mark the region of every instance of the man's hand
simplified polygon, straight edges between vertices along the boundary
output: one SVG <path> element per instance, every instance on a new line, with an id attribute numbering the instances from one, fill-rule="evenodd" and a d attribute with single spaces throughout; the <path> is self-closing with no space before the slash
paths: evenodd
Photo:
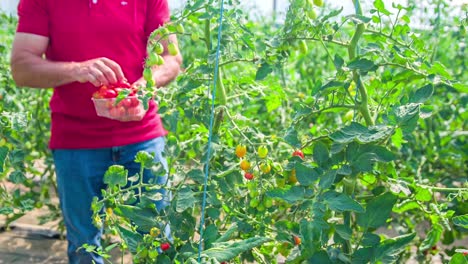
<path id="1" fill-rule="evenodd" d="M 125 78 L 121 68 L 117 63 L 107 58 L 99 58 L 81 62 L 55 62 L 42 58 L 48 46 L 49 38 L 38 35 L 26 33 L 17 33 L 14 40 L 11 58 L 11 69 L 13 77 L 18 86 L 25 86 L 39 88 L 48 88 L 55 87 L 77 81 L 82 83 L 89 82 L 96 86 L 105 85 L 111 83 L 124 82 Z"/>
<path id="2" fill-rule="evenodd" d="M 75 72 L 74 76 L 76 76 L 76 81 L 83 83 L 87 82 L 91 82 L 93 85 L 98 86 L 112 84 L 121 82 L 126 81 L 124 75 L 120 66 L 115 62 L 107 58 L 99 58 L 77 63 L 75 63 L 76 74 Z"/>

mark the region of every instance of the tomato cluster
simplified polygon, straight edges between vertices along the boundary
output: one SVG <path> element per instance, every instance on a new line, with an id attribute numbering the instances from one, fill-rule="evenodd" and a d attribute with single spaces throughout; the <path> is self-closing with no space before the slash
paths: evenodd
<path id="1" fill-rule="evenodd" d="M 140 120 L 143 110 L 137 97 L 136 98 L 136 93 L 139 92 L 137 88 L 125 82 L 112 85 L 102 85 L 97 91 L 93 93 L 93 97 L 98 115 L 106 117 L 123 121 Z M 129 96 L 117 102 L 116 97 L 123 92 Z"/>
<path id="2" fill-rule="evenodd" d="M 112 98 L 116 98 L 120 92 L 125 91 L 123 90 L 128 90 L 128 95 L 131 96 L 135 96 L 138 90 L 138 89 L 127 82 L 119 82 L 121 83 L 106 85 L 102 85 L 97 91 L 93 93 L 93 98 L 97 99 Z"/>

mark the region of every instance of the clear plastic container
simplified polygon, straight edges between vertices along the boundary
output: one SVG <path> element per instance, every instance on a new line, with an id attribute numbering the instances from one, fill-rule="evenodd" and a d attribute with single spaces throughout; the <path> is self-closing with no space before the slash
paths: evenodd
<path id="1" fill-rule="evenodd" d="M 116 103 L 116 98 L 110 98 L 100 99 L 92 98 L 96 111 L 97 115 L 103 117 L 124 122 L 129 121 L 140 121 L 144 116 L 147 113 L 142 104 L 137 97 L 133 96 L 129 96 L 124 99 L 117 104 Z"/>

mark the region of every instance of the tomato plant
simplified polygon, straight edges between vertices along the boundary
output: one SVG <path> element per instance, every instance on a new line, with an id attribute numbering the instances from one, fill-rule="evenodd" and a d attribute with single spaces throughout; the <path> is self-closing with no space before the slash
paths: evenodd
<path id="1" fill-rule="evenodd" d="M 93 204 L 95 222 L 121 238 L 120 248 L 131 253 L 135 263 L 196 263 L 200 242 L 203 249 L 201 256 L 204 262 L 241 262 L 277 263 L 280 255 L 289 263 L 403 263 L 410 259 L 431 264 L 432 255 L 438 255 L 444 262 L 463 263 L 466 247 L 455 244 L 467 235 L 468 195 L 466 169 L 466 116 L 468 72 L 466 68 L 466 26 L 463 7 L 455 18 L 444 1 L 433 1 L 423 17 L 416 16 L 421 10 L 414 0 L 407 5 L 386 6 L 381 0 L 371 1 L 367 9 L 361 8 L 360 1 L 354 0 L 355 14 L 343 15 L 343 10 L 329 8 L 326 1 L 292 0 L 282 23 L 267 20 L 255 21 L 233 1 L 226 5 L 220 44 L 221 59 L 217 76 L 212 146 L 207 157 L 212 98 L 206 94 L 213 85 L 217 31 L 219 24 L 219 1 L 190 0 L 184 10 L 174 14 L 171 23 L 155 32 L 143 74 L 149 85 L 137 95 L 145 103 L 156 91 L 149 67 L 164 64 L 159 55 L 165 50 L 159 41 L 171 34 L 178 34 L 181 50 L 168 50 L 169 54 L 181 53 L 184 58 L 184 71 L 170 87 L 158 90 L 155 98 L 168 131 L 166 155 L 173 185 L 168 187 L 174 198 L 165 210 L 156 210 L 152 204 L 161 198 L 157 191 L 164 186 L 141 183 L 138 175 L 126 175 L 125 168 L 111 167 L 104 177 L 108 185 L 101 200 L 96 199 Z M 1 131 L 8 140 L 4 168 L 21 171 L 24 158 L 12 159 L 13 150 L 25 148 L 12 128 Z M 12 113 L 28 106 L 26 96 L 15 104 L 11 98 L 27 93 L 15 88 L 8 78 L 8 93 L 1 90 L 5 109 Z M 40 196 L 17 196 L 15 205 L 5 198 L 10 217 L 23 215 Z M 205 225 L 200 239 L 199 227 L 206 172 L 208 175 Z M 140 153 L 136 158 L 143 168 L 159 169 L 160 164 L 151 164 L 150 153 Z M 417 19 L 432 30 L 415 27 Z M 164 227 L 170 225 L 172 238 L 166 237 Z M 87 247 L 105 255 L 106 250 Z M 134 182 L 131 188 L 123 188 L 128 181 Z M 204 164 L 208 159 L 210 167 L 208 172 Z M 32 139 L 44 139 L 31 133 Z M 42 149 L 35 145 L 25 149 Z"/>

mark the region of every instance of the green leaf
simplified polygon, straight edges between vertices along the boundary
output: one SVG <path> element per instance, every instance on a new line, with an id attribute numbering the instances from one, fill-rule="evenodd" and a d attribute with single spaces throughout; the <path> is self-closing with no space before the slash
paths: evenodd
<path id="1" fill-rule="evenodd" d="M 358 171 L 362 172 L 365 172 L 372 171 L 376 160 L 376 155 L 373 153 L 362 153 L 364 154 L 360 154 L 352 163 L 353 167 L 355 167 Z"/>
<path id="2" fill-rule="evenodd" d="M 192 208 L 195 204 L 196 200 L 194 196 L 194 192 L 188 186 L 184 186 L 179 190 L 177 194 L 176 207 L 176 211 L 180 213 L 184 211 L 189 208 Z"/>
<path id="3" fill-rule="evenodd" d="M 343 239 L 347 241 L 351 240 L 352 235 L 352 231 L 350 227 L 346 226 L 341 224 L 342 225 L 336 225 L 335 228 L 336 233 Z"/>
<path id="4" fill-rule="evenodd" d="M 424 202 L 428 202 L 432 200 L 432 193 L 429 189 L 418 187 L 416 189 L 416 193 L 415 198 L 416 200 Z"/>
<path id="5" fill-rule="evenodd" d="M 441 236 L 443 232 L 443 227 L 439 224 L 433 224 L 432 227 L 427 234 L 426 238 L 423 240 L 419 248 L 420 251 L 424 251 L 429 249 L 433 246 L 437 244 L 440 240 Z"/>
<path id="6" fill-rule="evenodd" d="M 330 170 L 321 175 L 320 178 L 319 187 L 323 190 L 325 190 L 331 187 L 333 184 L 336 178 L 337 172 L 337 170 Z"/>
<path id="7" fill-rule="evenodd" d="M 234 236 L 237 231 L 238 233 L 238 227 L 237 223 L 234 222 L 228 230 L 215 241 L 215 243 L 225 242 L 229 240 Z"/>
<path id="8" fill-rule="evenodd" d="M 403 137 L 403 133 L 401 129 L 402 128 L 397 128 L 391 138 L 392 139 L 392 143 L 399 149 L 403 146 L 402 145 L 405 141 Z"/>
<path id="9" fill-rule="evenodd" d="M 381 239 L 379 238 L 381 237 L 377 235 L 372 233 L 366 233 L 363 235 L 362 242 L 362 246 L 367 247 L 373 247 L 379 244 Z"/>
<path id="10" fill-rule="evenodd" d="M 344 63 L 344 61 L 342 57 L 337 54 L 335 54 L 334 61 L 333 61 L 336 68 L 337 69 L 341 69 Z"/>
<path id="11" fill-rule="evenodd" d="M 196 182 L 201 183 L 203 183 L 205 177 L 203 171 L 199 169 L 192 169 L 194 170 L 190 170 L 187 174 L 188 177 Z"/>
<path id="12" fill-rule="evenodd" d="M 299 163 L 295 163 L 296 175 L 297 179 L 301 185 L 306 186 L 308 186 L 312 184 L 316 181 L 317 181 L 319 175 L 314 168 L 306 164 L 298 162 Z"/>
<path id="13" fill-rule="evenodd" d="M 145 151 L 140 151 L 136 154 L 135 161 L 136 163 L 140 163 L 144 168 L 148 168 L 148 169 L 152 167 L 154 159 L 154 156 L 149 153 Z"/>
<path id="14" fill-rule="evenodd" d="M 318 221 L 302 219 L 300 223 L 300 233 L 302 240 L 301 247 L 305 248 L 310 250 L 301 252 L 301 257 L 306 258 L 311 257 L 314 252 L 312 249 L 320 248 L 321 234 L 323 230 L 318 222 Z"/>
<path id="15" fill-rule="evenodd" d="M 15 184 L 19 184 L 22 183 L 27 179 L 23 172 L 16 170 L 11 173 L 10 173 L 8 177 L 9 181 L 10 181 Z"/>
<path id="16" fill-rule="evenodd" d="M 381 13 L 387 15 L 387 16 L 391 14 L 386 8 L 385 10 L 385 6 L 383 1 L 381 0 L 375 0 L 374 3 L 374 7 Z"/>
<path id="17" fill-rule="evenodd" d="M 118 230 L 120 237 L 124 240 L 126 245 L 127 245 L 129 250 L 132 254 L 136 254 L 138 245 L 142 242 L 143 238 L 143 236 L 137 232 L 134 232 L 125 228 L 120 225 L 117 225 Z"/>
<path id="18" fill-rule="evenodd" d="M 395 207 L 393 210 L 395 213 L 399 213 L 400 214 L 407 211 L 415 209 L 419 209 L 420 207 L 420 205 L 415 201 L 408 200 L 396 206 Z"/>
<path id="19" fill-rule="evenodd" d="M 434 74 L 438 74 L 438 75 L 442 76 L 447 79 L 451 79 L 452 78 L 450 73 L 448 72 L 446 66 L 439 62 L 434 62 L 434 63 L 430 69 L 429 68 L 428 73 Z"/>
<path id="20" fill-rule="evenodd" d="M 361 247 L 361 248 L 354 252 L 352 256 L 352 264 L 357 264 L 370 263 L 373 254 L 374 248 L 372 247 Z"/>
<path id="21" fill-rule="evenodd" d="M 285 142 L 292 146 L 292 147 L 299 148 L 301 147 L 301 143 L 298 137 L 298 134 L 296 130 L 292 127 L 290 127 L 286 132 L 285 136 L 284 137 Z"/>
<path id="22" fill-rule="evenodd" d="M 134 224 L 137 226 L 137 230 L 144 232 L 149 232 L 152 227 L 157 226 L 159 227 L 160 222 L 156 220 L 157 213 L 155 209 L 137 207 L 139 206 L 124 205 L 118 204 L 114 211 L 118 215 L 125 218 L 129 219 Z"/>
<path id="23" fill-rule="evenodd" d="M 377 142 L 387 138 L 391 136 L 394 130 L 393 126 L 375 126 L 371 128 L 368 128 L 356 122 L 352 122 L 351 124 L 333 133 L 329 137 L 336 143 L 343 143 L 341 144 L 349 143 L 355 140 L 362 143 L 368 143 Z"/>
<path id="24" fill-rule="evenodd" d="M 342 193 L 340 193 L 333 191 L 329 191 L 323 194 L 323 202 L 328 205 L 331 210 L 340 212 L 347 211 L 352 211 L 360 213 L 362 213 L 365 211 L 363 207 L 356 201 L 348 196 Z"/>
<path id="25" fill-rule="evenodd" d="M 409 101 L 412 103 L 423 103 L 431 97 L 434 91 L 434 88 L 432 84 L 428 84 L 423 87 L 417 90 L 413 96 L 412 95 Z"/>
<path id="26" fill-rule="evenodd" d="M 404 251 L 406 246 L 413 240 L 416 234 L 412 233 L 410 234 L 404 235 L 390 239 L 386 239 L 379 245 L 375 251 L 375 258 L 373 263 L 387 263 L 385 264 L 395 263 L 398 259 L 400 253 Z"/>
<path id="27" fill-rule="evenodd" d="M 10 206 L 3 206 L 3 204 L 1 208 L 0 206 L 0 215 L 8 215 L 14 213 L 14 208 Z"/>
<path id="28" fill-rule="evenodd" d="M 463 93 L 468 93 L 468 84 L 456 83 L 457 84 L 453 84 L 453 86 L 458 92 Z"/>
<path id="29" fill-rule="evenodd" d="M 456 216 L 452 218 L 452 221 L 454 225 L 460 226 L 466 229 L 468 229 L 468 214 L 466 214 L 464 215 Z"/>
<path id="30" fill-rule="evenodd" d="M 324 143 L 319 141 L 319 142 L 316 143 L 314 147 L 313 154 L 314 161 L 316 161 L 319 165 L 323 165 L 324 164 L 328 161 L 329 157 L 329 151 L 327 145 Z"/>
<path id="31" fill-rule="evenodd" d="M 9 150 L 8 148 L 4 146 L 5 147 L 0 147 L 0 173 L 3 173 L 4 171 L 4 163 L 6 159 L 6 158 L 8 155 Z"/>
<path id="32" fill-rule="evenodd" d="M 305 192 L 305 188 L 301 186 L 286 186 L 288 187 L 273 189 L 271 190 L 266 192 L 266 195 L 272 198 L 278 198 L 283 200 L 289 203 L 295 203 L 295 202 L 304 200 L 306 194 Z"/>
<path id="33" fill-rule="evenodd" d="M 347 65 L 349 69 L 354 70 L 359 70 L 363 72 L 375 71 L 378 67 L 374 62 L 368 59 L 364 58 L 360 59 L 359 58 L 352 61 Z"/>
<path id="34" fill-rule="evenodd" d="M 213 243 L 211 248 L 203 251 L 203 255 L 208 257 L 213 258 L 220 262 L 224 261 L 228 261 L 234 258 L 244 252 L 248 251 L 265 243 L 270 241 L 271 239 L 264 237 L 252 237 L 247 239 L 239 241 L 233 241 L 217 243 Z"/>
<path id="35" fill-rule="evenodd" d="M 128 170 L 125 169 L 124 166 L 120 165 L 113 165 L 108 168 L 104 175 L 104 183 L 109 185 L 110 187 L 118 185 L 123 186 L 125 186 L 127 183 Z"/>
<path id="36" fill-rule="evenodd" d="M 461 253 L 455 253 L 450 260 L 449 264 L 468 264 L 468 257 Z"/>
<path id="37" fill-rule="evenodd" d="M 310 263 L 310 264 L 314 263 L 327 264 L 331 264 L 333 263 L 330 259 L 326 251 L 325 250 L 322 250 L 315 252 L 312 257 L 309 258 L 306 263 Z"/>
<path id="38" fill-rule="evenodd" d="M 258 69 L 256 75 L 255 80 L 258 81 L 265 79 L 273 70 L 272 66 L 267 63 L 263 63 Z"/>
<path id="39" fill-rule="evenodd" d="M 393 207 L 397 200 L 396 196 L 388 192 L 374 198 L 367 204 L 365 213 L 357 214 L 357 221 L 358 225 L 366 229 L 369 228 L 377 228 L 385 224 L 387 219 L 389 218 Z"/>

